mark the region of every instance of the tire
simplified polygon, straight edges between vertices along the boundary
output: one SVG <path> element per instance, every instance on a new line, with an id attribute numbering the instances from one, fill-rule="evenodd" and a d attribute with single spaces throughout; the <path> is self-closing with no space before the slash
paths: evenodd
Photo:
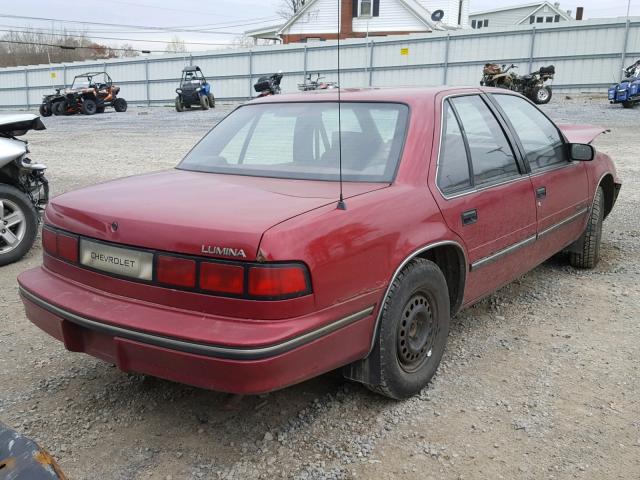
<path id="1" fill-rule="evenodd" d="M 114 110 L 117 112 L 122 113 L 127 111 L 128 105 L 125 99 L 121 98 L 117 98 L 113 103 Z"/>
<path id="2" fill-rule="evenodd" d="M 547 86 L 537 87 L 533 89 L 532 95 L 532 99 L 536 104 L 540 105 L 549 103 L 552 97 L 552 92 L 551 88 Z"/>
<path id="3" fill-rule="evenodd" d="M 635 102 L 627 101 L 623 102 L 622 103 L 622 107 L 626 109 L 629 109 L 634 108 Z"/>
<path id="4" fill-rule="evenodd" d="M 213 94 L 211 93 L 209 93 L 208 96 L 209 104 L 210 108 L 215 108 L 215 98 Z"/>
<path id="5" fill-rule="evenodd" d="M 44 117 L 48 117 L 52 115 L 52 112 L 49 104 L 47 103 L 42 103 L 39 108 L 39 112 L 40 116 Z"/>
<path id="6" fill-rule="evenodd" d="M 97 105 L 95 101 L 93 99 L 85 98 L 82 102 L 80 106 L 80 110 L 83 114 L 88 115 L 93 115 L 98 112 L 97 111 Z"/>
<path id="7" fill-rule="evenodd" d="M 64 101 L 59 101 L 52 104 L 52 113 L 57 116 L 65 115 L 66 113 L 66 102 Z"/>
<path id="8" fill-rule="evenodd" d="M 2 211 L 0 214 L 0 266 L 15 262 L 22 258 L 29 250 L 32 246 L 37 235 L 38 215 L 28 196 L 16 188 L 5 184 L 0 184 L 0 202 L 2 205 Z M 17 213 L 23 218 L 19 223 L 11 225 L 11 222 L 16 220 L 15 213 Z M 12 245 L 12 241 L 17 242 Z"/>
<path id="9" fill-rule="evenodd" d="M 177 96 L 175 100 L 175 108 L 177 112 L 182 112 L 184 111 L 184 107 L 180 99 L 180 96 Z"/>
<path id="10" fill-rule="evenodd" d="M 208 110 L 209 108 L 209 101 L 208 96 L 204 95 L 201 95 L 200 98 L 200 104 L 203 110 Z"/>
<path id="11" fill-rule="evenodd" d="M 602 225 L 604 217 L 604 195 L 602 187 L 598 186 L 591 211 L 586 228 L 579 240 L 582 251 L 579 253 L 571 252 L 569 258 L 570 265 L 577 268 L 586 269 L 590 269 L 595 267 L 599 259 L 600 248 L 602 233 Z"/>
<path id="12" fill-rule="evenodd" d="M 450 312 L 450 303 L 447 284 L 444 275 L 437 265 L 428 260 L 418 258 L 409 263 L 393 282 L 383 309 L 376 340 L 380 358 L 379 367 L 379 385 L 367 385 L 371 390 L 391 398 L 398 399 L 408 398 L 420 392 L 428 383 L 435 373 L 443 355 L 449 330 Z"/>

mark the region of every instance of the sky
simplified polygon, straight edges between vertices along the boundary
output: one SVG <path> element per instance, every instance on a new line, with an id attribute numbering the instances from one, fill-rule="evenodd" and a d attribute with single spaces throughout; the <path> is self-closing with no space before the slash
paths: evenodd
<path id="1" fill-rule="evenodd" d="M 192 51 L 228 48 L 246 30 L 281 22 L 277 12 L 282 0 L 215 0 L 211 1 L 191 0 L 107 0 L 107 4 L 87 2 L 83 8 L 75 8 L 80 4 L 63 0 L 22 0 L 18 2 L 3 1 L 0 5 L 0 34 L 17 27 L 30 27 L 48 31 L 66 29 L 72 33 L 86 32 L 99 43 L 116 46 L 127 42 L 136 48 L 163 51 L 168 40 L 177 35 L 186 43 L 187 50 Z M 584 6 L 586 18 L 626 16 L 627 0 L 580 0 L 560 1 L 562 9 L 575 11 L 577 6 Z M 471 0 L 471 12 L 531 2 L 524 0 Z M 631 15 L 640 16 L 640 0 L 631 0 Z M 115 24 L 112 26 L 63 22 L 57 20 L 106 23 Z M 160 30 L 144 31 L 134 27 L 143 26 L 179 30 L 175 31 Z M 9 16 L 37 17 L 54 20 L 42 20 L 15 18 Z"/>

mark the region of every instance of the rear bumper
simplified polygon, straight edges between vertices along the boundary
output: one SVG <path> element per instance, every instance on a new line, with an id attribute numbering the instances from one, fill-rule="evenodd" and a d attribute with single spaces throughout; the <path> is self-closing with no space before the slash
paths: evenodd
<path id="1" fill-rule="evenodd" d="M 259 344 L 255 335 L 247 346 L 224 345 L 224 334 L 220 338 L 220 343 L 207 343 L 126 327 L 126 320 L 116 325 L 82 313 L 82 308 L 89 296 L 101 304 L 104 312 L 114 311 L 133 316 L 142 314 L 149 315 L 149 305 L 138 305 L 124 301 L 121 297 L 99 296 L 76 285 L 69 284 L 40 268 L 26 272 L 19 279 L 21 296 L 27 316 L 32 323 L 63 343 L 69 351 L 83 352 L 117 365 L 121 370 L 142 373 L 203 388 L 241 394 L 263 393 L 291 385 L 347 364 L 367 355 L 373 326 L 375 306 L 371 305 L 357 310 L 319 327 L 274 341 L 271 336 L 269 344 Z M 52 283 L 65 282 L 66 298 L 71 298 L 79 308 L 71 309 L 62 302 L 50 300 L 38 287 L 43 283 L 33 280 L 35 276 L 49 276 Z M 189 316 L 176 309 L 173 313 L 175 322 L 189 321 Z M 255 330 L 259 336 L 260 326 L 256 325 Z"/>

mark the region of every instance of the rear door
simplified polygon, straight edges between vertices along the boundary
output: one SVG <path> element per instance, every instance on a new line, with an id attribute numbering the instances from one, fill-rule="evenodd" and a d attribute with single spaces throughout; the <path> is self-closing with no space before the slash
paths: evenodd
<path id="1" fill-rule="evenodd" d="M 538 108 L 522 97 L 505 94 L 491 94 L 491 98 L 496 102 L 516 135 L 519 146 L 531 171 L 531 178 L 536 198 L 538 242 L 535 251 L 540 263 L 577 239 L 585 228 L 590 203 L 587 172 L 583 162 L 569 161 L 568 148 L 560 131 Z"/>
<path id="2" fill-rule="evenodd" d="M 527 256 L 536 238 L 536 210 L 532 185 L 524 166 L 517 158 L 510 132 L 490 107 L 488 101 L 480 94 L 447 97 L 442 104 L 442 126 L 438 160 L 435 173 L 430 176 L 431 188 L 448 226 L 461 237 L 467 249 L 470 271 L 465 292 L 465 303 L 476 300 L 528 270 L 532 265 Z"/>

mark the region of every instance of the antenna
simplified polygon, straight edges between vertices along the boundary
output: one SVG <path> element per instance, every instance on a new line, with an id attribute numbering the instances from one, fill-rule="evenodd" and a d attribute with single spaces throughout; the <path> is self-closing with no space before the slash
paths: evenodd
<path id="1" fill-rule="evenodd" d="M 342 160 L 341 124 L 341 92 L 340 69 L 340 36 L 341 32 L 340 21 L 342 5 L 341 0 L 338 0 L 338 24 L 337 47 L 337 61 L 338 67 L 337 71 L 338 89 L 338 141 L 339 163 L 339 174 L 340 194 L 337 209 L 342 210 L 346 210 L 346 205 L 344 201 L 343 190 Z"/>

